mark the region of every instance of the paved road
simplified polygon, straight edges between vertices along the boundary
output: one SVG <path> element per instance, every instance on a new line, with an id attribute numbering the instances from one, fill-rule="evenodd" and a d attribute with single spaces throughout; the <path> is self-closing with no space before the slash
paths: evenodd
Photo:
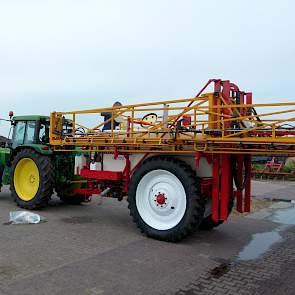
<path id="1" fill-rule="evenodd" d="M 212 232 L 199 232 L 181 243 L 174 244 L 161 242 L 149 239 L 141 235 L 129 217 L 126 202 L 118 202 L 114 200 L 106 200 L 100 205 L 98 201 L 80 206 L 68 206 L 54 199 L 48 208 L 40 212 L 49 221 L 36 225 L 3 225 L 7 222 L 9 211 L 18 209 L 10 199 L 8 191 L 4 190 L 0 195 L 0 294 L 108 294 L 252 294 L 264 290 L 264 294 L 294 294 L 295 290 L 292 278 L 294 271 L 292 260 L 295 255 L 293 248 L 295 237 L 295 229 L 291 227 L 281 229 L 279 241 L 260 258 L 248 261 L 238 261 L 237 256 L 247 248 L 257 233 L 264 234 L 276 232 L 279 224 L 262 218 L 253 218 L 233 217 L 228 222 Z M 280 272 L 284 272 L 285 280 L 279 281 Z"/>
<path id="2" fill-rule="evenodd" d="M 274 180 L 268 181 L 259 181 L 253 180 L 252 183 L 252 195 L 258 198 L 276 199 L 278 200 L 282 199 L 283 200 L 295 200 L 295 181 L 278 181 Z"/>

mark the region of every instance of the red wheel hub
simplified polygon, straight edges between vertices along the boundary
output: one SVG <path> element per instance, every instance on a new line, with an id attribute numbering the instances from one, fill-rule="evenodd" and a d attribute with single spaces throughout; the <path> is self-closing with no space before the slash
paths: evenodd
<path id="1" fill-rule="evenodd" d="M 161 205 L 165 204 L 167 198 L 166 198 L 164 194 L 160 193 L 156 196 L 156 200 L 157 204 Z"/>

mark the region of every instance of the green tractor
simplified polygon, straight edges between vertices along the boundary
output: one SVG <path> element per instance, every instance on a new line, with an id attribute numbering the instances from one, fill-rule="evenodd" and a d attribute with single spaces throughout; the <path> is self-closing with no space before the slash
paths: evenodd
<path id="1" fill-rule="evenodd" d="M 20 207 L 28 209 L 38 209 L 46 206 L 53 195 L 54 189 L 62 201 L 72 204 L 79 204 L 87 199 L 85 195 L 77 194 L 74 189 L 83 186 L 83 182 L 79 181 L 79 177 L 74 174 L 74 170 L 75 152 L 68 153 L 54 152 L 49 145 L 49 138 L 50 118 L 46 116 L 14 116 L 11 120 L 13 130 L 11 139 L 4 148 L 0 148 L 0 189 L 2 185 L 10 185 L 11 193 L 13 199 Z M 64 132 L 71 132 L 71 121 L 65 120 L 63 124 Z"/>

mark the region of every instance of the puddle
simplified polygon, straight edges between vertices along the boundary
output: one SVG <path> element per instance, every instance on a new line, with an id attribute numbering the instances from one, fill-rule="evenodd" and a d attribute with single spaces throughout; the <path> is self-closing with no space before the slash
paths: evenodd
<path id="1" fill-rule="evenodd" d="M 267 219 L 274 222 L 283 224 L 288 225 L 295 225 L 295 208 L 294 204 L 291 204 L 289 207 L 282 209 L 275 210 Z"/>
<path id="2" fill-rule="evenodd" d="M 269 220 L 276 223 L 279 223 L 280 225 L 272 231 L 268 232 L 254 234 L 249 244 L 245 246 L 243 250 L 238 254 L 238 260 L 252 260 L 258 258 L 265 253 L 276 243 L 282 241 L 283 237 L 279 234 L 291 225 L 295 225 L 295 207 L 294 203 L 286 203 L 280 202 L 268 209 L 261 212 L 260 217 L 256 214 L 255 218 Z M 254 218 L 254 217 L 249 217 Z"/>
<path id="3" fill-rule="evenodd" d="M 272 245 L 282 240 L 282 238 L 279 232 L 275 230 L 275 231 L 268 232 L 262 233 L 254 234 L 250 243 L 239 253 L 238 260 L 253 260 L 259 258 L 259 257 L 270 249 Z"/>

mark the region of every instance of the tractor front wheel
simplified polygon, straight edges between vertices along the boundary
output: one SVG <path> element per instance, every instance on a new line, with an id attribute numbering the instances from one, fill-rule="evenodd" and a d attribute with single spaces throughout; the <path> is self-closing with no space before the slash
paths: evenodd
<path id="1" fill-rule="evenodd" d="M 12 198 L 14 199 L 18 206 L 28 209 L 39 209 L 47 205 L 53 192 L 54 180 L 54 169 L 51 160 L 48 156 L 42 155 L 30 149 L 23 149 L 16 154 L 12 163 L 11 184 L 11 188 Z"/>

